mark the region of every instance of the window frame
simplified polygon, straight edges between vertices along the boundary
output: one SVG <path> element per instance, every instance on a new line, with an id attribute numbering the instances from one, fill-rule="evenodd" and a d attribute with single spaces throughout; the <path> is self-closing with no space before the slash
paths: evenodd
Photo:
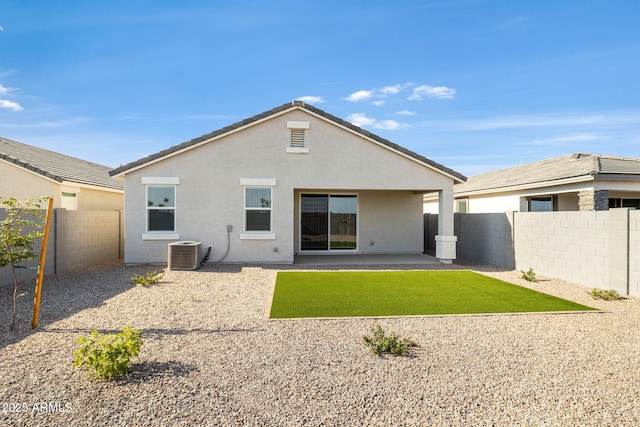
<path id="1" fill-rule="evenodd" d="M 273 234 L 273 186 L 267 185 L 247 185 L 243 187 L 244 197 L 243 233 L 248 234 Z M 264 230 L 248 229 L 248 211 L 269 211 L 269 230 Z M 247 201 L 248 199 L 247 194 L 249 190 L 253 190 L 258 189 L 262 190 L 267 189 L 269 190 L 269 207 L 261 206 L 255 207 L 251 206 L 247 206 Z"/>
<path id="2" fill-rule="evenodd" d="M 157 235 L 165 234 L 172 235 L 177 233 L 177 185 L 173 184 L 146 184 L 145 187 L 146 202 L 145 211 L 145 233 Z M 173 229 L 169 230 L 151 230 L 149 217 L 150 211 L 155 210 L 173 210 Z M 149 190 L 152 188 L 169 188 L 173 189 L 173 206 L 149 206 Z"/>

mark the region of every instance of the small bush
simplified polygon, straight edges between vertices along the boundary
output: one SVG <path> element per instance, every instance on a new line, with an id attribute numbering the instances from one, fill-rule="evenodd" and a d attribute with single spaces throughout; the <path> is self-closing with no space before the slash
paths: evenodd
<path id="1" fill-rule="evenodd" d="M 600 299 L 609 301 L 627 299 L 623 296 L 622 296 L 615 290 L 592 289 L 589 293 L 594 299 Z"/>
<path id="2" fill-rule="evenodd" d="M 82 337 L 76 341 L 82 345 L 74 352 L 74 367 L 80 367 L 84 366 L 89 371 L 93 370 L 93 374 L 99 379 L 104 380 L 110 380 L 116 376 L 128 374 L 130 359 L 138 356 L 143 343 L 141 336 L 141 330 L 132 330 L 129 326 L 125 326 L 120 333 L 114 334 L 101 334 L 93 329 L 89 337 Z"/>
<path id="3" fill-rule="evenodd" d="M 164 274 L 158 274 L 156 270 L 147 274 L 146 276 L 138 275 L 133 276 L 131 280 L 137 285 L 148 286 L 158 283 L 163 278 Z"/>
<path id="4" fill-rule="evenodd" d="M 380 355 L 384 353 L 389 353 L 395 355 L 405 355 L 410 347 L 418 347 L 418 344 L 408 339 L 402 339 L 393 332 L 389 335 L 386 335 L 384 331 L 380 325 L 377 325 L 369 330 L 374 335 L 371 337 L 367 336 L 363 336 L 363 340 L 365 345 L 370 347 L 373 354 Z"/>
<path id="5" fill-rule="evenodd" d="M 535 273 L 532 268 L 529 268 L 526 272 L 522 270 L 520 271 L 523 273 L 521 277 L 523 279 L 530 282 L 537 282 L 536 274 Z"/>

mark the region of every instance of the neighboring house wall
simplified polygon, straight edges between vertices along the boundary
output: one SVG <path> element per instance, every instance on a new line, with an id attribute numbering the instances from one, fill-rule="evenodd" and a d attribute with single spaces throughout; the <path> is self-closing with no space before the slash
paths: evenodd
<path id="1" fill-rule="evenodd" d="M 52 197 L 57 195 L 59 184 L 52 180 L 47 179 L 37 174 L 28 171 L 23 168 L 0 159 L 0 172 L 2 176 L 0 180 L 0 197 L 6 198 L 11 197 L 21 200 L 31 197 L 48 196 Z M 60 200 L 54 200 L 54 206 L 59 207 Z"/>
<path id="2" fill-rule="evenodd" d="M 453 180 L 410 159 L 300 110 L 294 110 L 175 155 L 169 159 L 149 164 L 140 169 L 127 172 L 125 181 L 126 217 L 125 262 L 130 263 L 164 263 L 167 259 L 167 244 L 177 240 L 194 240 L 203 242 L 203 249 L 212 245 L 211 260 L 221 259 L 227 249 L 227 225 L 231 225 L 230 246 L 225 262 L 293 262 L 294 254 L 298 251 L 299 195 L 309 193 L 354 194 L 358 196 L 358 250 L 362 252 L 382 252 L 391 253 L 422 252 L 421 219 L 422 197 L 419 193 L 429 189 L 453 191 Z M 143 182 L 162 177 L 179 179 L 176 189 L 176 234 L 157 241 L 146 232 L 146 188 Z M 276 183 L 272 187 L 272 236 L 261 236 L 244 233 L 244 188 L 242 184 L 247 180 L 262 180 Z M 290 142 L 290 131 L 287 127 L 287 121 L 307 121 L 312 123 L 306 133 L 305 147 L 310 151 L 306 154 L 294 154 L 287 152 Z M 408 219 L 414 213 L 416 218 Z"/>
<path id="3" fill-rule="evenodd" d="M 78 188 L 78 210 L 124 210 L 124 196 L 122 192 L 117 192 L 87 188 Z"/>
<path id="4" fill-rule="evenodd" d="M 2 178 L 0 182 L 0 197 L 11 197 L 21 200 L 43 196 L 54 197 L 54 208 L 64 208 L 63 193 L 76 193 L 76 204 L 75 209 L 82 210 L 124 210 L 124 196 L 122 191 L 117 191 L 77 185 L 70 183 L 63 184 L 0 159 L 0 166 Z"/>
<path id="5" fill-rule="evenodd" d="M 122 218 L 124 214 L 122 211 L 68 211 L 64 209 L 55 209 L 53 213 L 48 241 L 45 269 L 45 275 L 58 274 L 113 260 L 121 259 L 124 235 Z M 38 270 L 28 269 L 16 269 L 19 281 L 35 280 Z M 0 268 L 0 286 L 12 283 L 13 279 L 10 267 Z M 37 258 L 20 264 L 26 266 L 37 267 L 39 260 Z M 39 239 L 35 246 L 35 252 L 38 258 L 41 248 Z M 4 210 L 0 208 L 0 220 L 6 217 Z"/>

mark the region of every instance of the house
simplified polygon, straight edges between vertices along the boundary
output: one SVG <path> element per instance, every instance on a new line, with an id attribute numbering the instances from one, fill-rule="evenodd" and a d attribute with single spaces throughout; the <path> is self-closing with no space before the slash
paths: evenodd
<path id="1" fill-rule="evenodd" d="M 455 237 L 453 233 L 453 184 L 464 181 L 465 176 L 301 101 L 294 101 L 115 169 L 110 174 L 125 181 L 125 263 L 167 263 L 169 244 L 181 241 L 202 242 L 202 251 L 211 246 L 210 260 L 229 262 L 293 263 L 296 254 L 424 253 L 422 199 L 424 193 L 438 192 L 445 202 L 441 204 L 436 256 L 445 263 L 455 259 Z"/>
<path id="2" fill-rule="evenodd" d="M 54 198 L 54 208 L 65 208 L 69 210 L 124 210 L 124 186 L 122 182 L 109 176 L 109 172 L 111 168 L 0 137 L 0 197 L 13 197 L 20 200 L 30 197 L 48 196 Z"/>
<path id="3" fill-rule="evenodd" d="M 456 184 L 454 188 L 455 205 L 454 210 L 461 213 L 490 213 L 510 211 L 523 212 L 546 211 L 575 211 L 604 210 L 621 207 L 640 208 L 640 159 L 581 153 L 567 155 L 474 176 L 470 177 L 465 183 Z M 425 195 L 425 213 L 437 213 L 437 195 Z"/>

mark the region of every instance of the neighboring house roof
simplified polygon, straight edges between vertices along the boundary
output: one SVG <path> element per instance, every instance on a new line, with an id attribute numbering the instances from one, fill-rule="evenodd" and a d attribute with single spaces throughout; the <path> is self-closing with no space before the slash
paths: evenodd
<path id="1" fill-rule="evenodd" d="M 469 177 L 466 183 L 456 185 L 454 191 L 456 196 L 473 193 L 507 191 L 522 188 L 547 187 L 553 185 L 600 179 L 640 179 L 640 159 L 581 153 L 574 153 L 567 155 Z"/>
<path id="2" fill-rule="evenodd" d="M 301 101 L 293 101 L 238 122 L 191 140 L 114 169 L 110 172 L 111 176 L 116 176 L 141 167 L 145 165 L 171 156 L 199 145 L 213 139 L 257 123 L 274 116 L 296 109 L 301 109 L 347 129 L 389 149 L 403 154 L 449 176 L 458 182 L 465 182 L 466 176 L 394 143 L 313 106 L 308 105 Z"/>
<path id="3" fill-rule="evenodd" d="M 0 159 L 59 183 L 64 183 L 100 187 L 112 190 L 124 191 L 124 184 L 119 180 L 110 177 L 108 171 L 112 168 L 69 156 L 25 144 L 4 138 L 0 138 Z"/>

